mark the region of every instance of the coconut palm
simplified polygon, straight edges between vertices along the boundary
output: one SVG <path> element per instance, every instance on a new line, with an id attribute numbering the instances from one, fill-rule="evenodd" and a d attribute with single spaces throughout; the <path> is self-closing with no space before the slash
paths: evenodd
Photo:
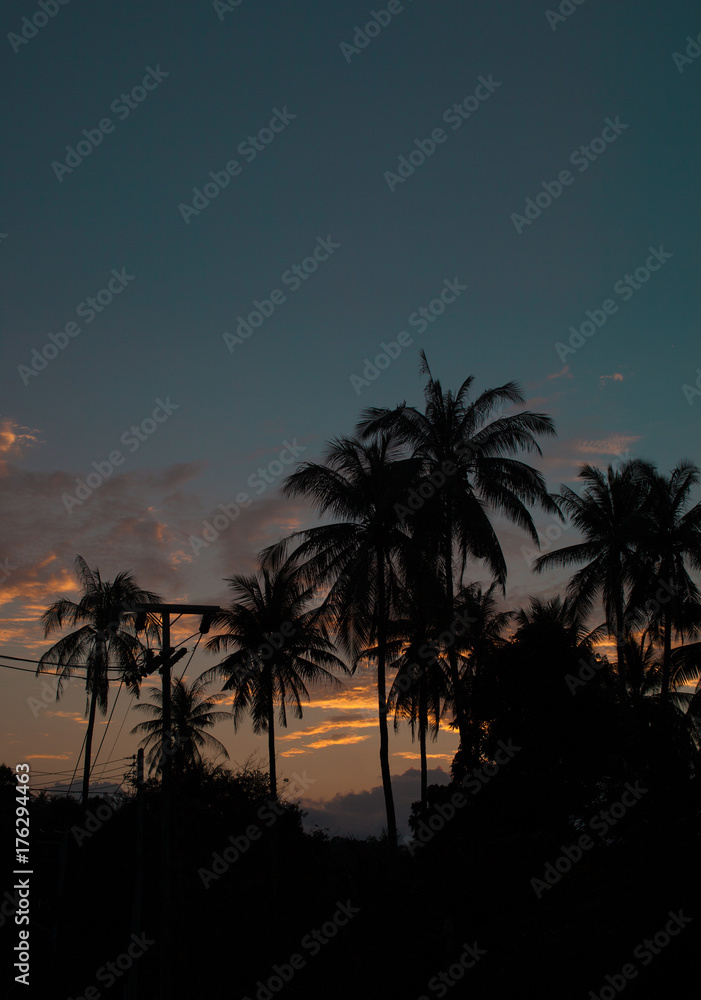
<path id="1" fill-rule="evenodd" d="M 456 552 L 460 557 L 459 580 L 469 558 L 482 560 L 503 589 L 507 573 L 506 561 L 491 518 L 498 513 L 525 530 L 538 545 L 538 536 L 527 505 L 534 505 L 559 516 L 559 508 L 547 492 L 543 475 L 528 465 L 507 455 L 514 452 L 541 452 L 535 436 L 556 434 L 550 416 L 525 410 L 511 415 L 501 415 L 502 406 L 526 402 L 516 382 L 485 391 L 470 403 L 474 376 L 467 377 L 455 394 L 434 378 L 422 350 L 420 371 L 428 376 L 424 412 L 404 404 L 394 408 L 366 408 L 357 429 L 363 440 L 388 431 L 420 462 L 423 480 L 417 492 L 406 493 L 403 503 L 407 518 L 421 534 L 428 531 L 436 536 L 446 599 L 445 606 L 447 626 L 453 621 Z M 467 737 L 466 709 L 460 683 L 457 652 L 454 645 L 448 652 L 457 723 L 461 737 Z"/>
<path id="2" fill-rule="evenodd" d="M 639 548 L 645 560 L 645 572 L 638 577 L 631 601 L 640 604 L 650 600 L 655 611 L 652 616 L 657 636 L 661 637 L 663 645 L 661 681 L 661 695 L 664 700 L 669 696 L 672 670 L 672 634 L 679 636 L 693 634 L 692 622 L 698 620 L 701 603 L 701 592 L 689 574 L 687 566 L 698 571 L 701 567 L 701 501 L 689 509 L 691 490 L 700 483 L 701 471 L 692 462 L 683 460 L 667 476 L 651 471 L 645 511 L 646 523 L 645 532 Z"/>
<path id="3" fill-rule="evenodd" d="M 173 753 L 173 771 L 177 776 L 203 765 L 202 748 L 214 751 L 228 760 L 229 755 L 224 745 L 209 733 L 216 723 L 232 717 L 230 712 L 216 709 L 217 696 L 205 696 L 206 679 L 201 676 L 190 684 L 174 678 L 171 683 L 171 720 Z M 153 717 L 132 727 L 131 734 L 145 734 L 140 744 L 148 751 L 147 758 L 151 773 L 160 769 L 164 745 L 163 714 L 163 693 L 160 687 L 152 690 L 152 702 L 135 705 L 135 710 Z"/>
<path id="4" fill-rule="evenodd" d="M 347 667 L 334 652 L 334 645 L 329 637 L 324 615 L 320 608 L 308 608 L 314 596 L 314 588 L 304 583 L 293 558 L 274 569 L 261 566 L 257 575 L 237 575 L 227 580 L 234 599 L 230 607 L 212 617 L 212 627 L 226 629 L 207 642 L 207 648 L 216 653 L 233 649 L 221 662 L 201 676 L 208 679 L 215 677 L 225 678 L 224 691 L 233 691 L 233 721 L 236 729 L 245 714 L 252 715 L 254 733 L 266 732 L 268 736 L 270 792 L 273 797 L 277 797 L 275 749 L 275 708 L 282 726 L 287 727 L 287 708 L 291 707 L 294 717 L 303 718 L 302 699 L 310 700 L 306 683 L 325 682 L 339 687 L 342 683 L 326 668 L 331 667 L 347 672 Z"/>
<path id="5" fill-rule="evenodd" d="M 111 581 L 103 581 L 98 569 L 91 570 L 81 556 L 76 557 L 75 568 L 83 593 L 78 603 L 64 596 L 48 607 L 41 617 L 45 638 L 68 626 L 81 625 L 78 629 L 64 636 L 41 656 L 36 674 L 52 669 L 56 664 L 60 668 L 57 697 L 61 695 L 63 682 L 69 679 L 77 667 L 86 668 L 86 682 L 88 723 L 86 732 L 82 794 L 83 806 L 88 802 L 92 739 L 97 708 L 103 716 L 107 712 L 110 669 L 114 669 L 127 687 L 138 692 L 138 662 L 144 650 L 135 633 L 134 620 L 137 612 L 128 608 L 140 603 L 158 603 L 159 595 L 139 588 L 130 572 L 121 572 Z M 151 638 L 158 638 L 157 622 L 148 619 L 146 633 Z"/>
<path id="6" fill-rule="evenodd" d="M 609 636 L 615 635 L 617 651 L 617 670 L 619 689 L 622 700 L 626 698 L 625 634 L 641 617 L 638 609 L 631 606 L 626 615 L 626 600 L 641 569 L 641 560 L 637 550 L 643 542 L 648 525 L 646 500 L 653 471 L 651 464 L 631 459 L 615 471 L 610 464 L 605 475 L 600 469 L 587 464 L 581 467 L 579 474 L 585 485 L 582 497 L 565 485 L 561 487 L 560 502 L 573 524 L 584 536 L 584 541 L 546 553 L 535 560 L 533 568 L 536 573 L 557 566 L 585 565 L 572 576 L 567 588 L 567 594 L 579 614 L 586 616 L 591 613 L 598 597 L 602 598 Z"/>
<path id="7" fill-rule="evenodd" d="M 400 563 L 412 542 L 394 508 L 412 487 L 418 467 L 415 461 L 400 457 L 389 435 L 381 435 L 373 442 L 366 445 L 354 438 L 341 438 L 330 441 L 324 465 L 306 462 L 284 482 L 282 492 L 287 496 L 303 496 L 310 500 L 318 515 L 333 515 L 340 520 L 298 532 L 267 550 L 266 557 L 275 563 L 284 556 L 291 544 L 298 543 L 295 554 L 310 585 L 330 587 L 325 601 L 339 645 L 355 664 L 361 650 L 377 645 L 377 684 L 381 770 L 387 818 L 387 832 L 390 845 L 397 846 L 397 833 L 389 764 L 388 712 L 386 678 L 388 622 L 396 605 L 401 582 Z"/>
<path id="8" fill-rule="evenodd" d="M 568 637 L 573 648 L 581 655 L 591 654 L 593 645 L 607 634 L 605 623 L 590 630 L 584 617 L 571 596 L 562 597 L 558 595 L 548 600 L 532 597 L 527 607 L 519 609 L 513 616 L 517 629 L 541 627 L 544 631 L 558 629 Z"/>

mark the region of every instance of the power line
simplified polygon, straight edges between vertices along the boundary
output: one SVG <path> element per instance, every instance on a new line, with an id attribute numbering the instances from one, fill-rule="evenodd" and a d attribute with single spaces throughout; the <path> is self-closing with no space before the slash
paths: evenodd
<path id="1" fill-rule="evenodd" d="M 123 677 L 119 685 L 107 723 L 104 730 L 101 742 L 91 764 L 90 776 L 91 778 L 95 767 L 107 733 L 117 702 L 123 686 Z"/>
<path id="2" fill-rule="evenodd" d="M 52 772 L 39 771 L 30 768 L 30 774 L 36 774 L 44 776 L 51 776 L 61 774 L 71 774 L 71 768 L 60 771 Z M 107 761 L 102 765 L 103 767 L 113 763 L 118 763 L 125 760 L 132 759 L 130 755 L 123 758 L 116 758 Z"/>
<path id="3" fill-rule="evenodd" d="M 182 681 L 182 679 L 191 662 L 194 655 L 198 647 L 200 641 L 202 637 L 202 633 L 199 633 L 197 641 L 194 646 L 189 659 L 187 663 L 180 676 L 179 681 Z"/>
<path id="4" fill-rule="evenodd" d="M 133 702 L 134 693 L 132 691 L 131 696 L 132 699 L 128 705 L 123 719 L 116 737 L 112 747 L 110 751 L 110 755 L 114 750 L 117 742 L 120 736 L 130 709 L 131 709 Z M 103 776 L 101 774 L 100 778 Z"/>
<path id="5" fill-rule="evenodd" d="M 18 657 L 7 654 L 0 653 L 0 656 L 5 659 L 9 659 L 14 661 L 34 663 L 38 664 L 43 661 L 41 659 Z M 45 661 L 47 665 L 54 666 L 85 666 L 85 664 L 77 664 L 73 665 L 69 664 L 63 664 L 53 661 Z M 119 669 L 114 667 L 110 667 L 107 669 Z"/>
<path id="6" fill-rule="evenodd" d="M 31 673 L 36 676 L 38 674 L 34 669 L 21 667 L 8 664 L 0 663 L 0 667 Z M 43 671 L 42 674 L 50 676 L 58 676 L 63 672 L 55 671 Z M 88 675 L 74 675 L 71 676 L 81 679 L 85 679 Z"/>

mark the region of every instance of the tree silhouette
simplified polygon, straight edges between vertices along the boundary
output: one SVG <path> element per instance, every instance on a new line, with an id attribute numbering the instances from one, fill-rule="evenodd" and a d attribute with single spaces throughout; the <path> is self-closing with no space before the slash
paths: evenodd
<path id="1" fill-rule="evenodd" d="M 128 688 L 138 691 L 138 676 L 137 661 L 144 649 L 135 634 L 134 621 L 137 611 L 125 609 L 124 605 L 160 602 L 159 595 L 139 588 L 130 572 L 121 572 L 111 581 L 102 581 L 98 568 L 92 571 L 81 556 L 76 556 L 75 569 L 84 594 L 77 603 L 64 596 L 48 607 L 41 617 L 45 638 L 65 627 L 82 623 L 80 628 L 64 636 L 40 657 L 37 674 L 52 669 L 55 664 L 61 667 L 56 698 L 60 697 L 63 682 L 71 677 L 75 668 L 83 667 L 87 670 L 86 682 L 88 722 L 86 734 L 82 794 L 83 806 L 88 802 L 92 739 L 97 708 L 104 715 L 107 711 L 110 667 L 116 669 Z M 158 633 L 156 623 L 149 620 L 146 633 L 157 639 Z"/>
<path id="2" fill-rule="evenodd" d="M 322 609 L 308 607 L 314 596 L 314 588 L 304 584 L 292 557 L 275 569 L 260 566 L 258 575 L 238 575 L 227 580 L 234 599 L 229 608 L 212 617 L 212 627 L 226 630 L 208 640 L 207 648 L 216 653 L 234 648 L 221 662 L 203 674 L 204 678 L 225 678 L 224 691 L 233 690 L 233 721 L 236 729 L 245 713 L 252 716 L 254 733 L 266 732 L 268 736 L 270 789 L 272 797 L 277 797 L 275 750 L 275 707 L 279 712 L 279 722 L 285 728 L 287 724 L 287 706 L 291 707 L 296 718 L 303 718 L 301 701 L 310 699 L 306 683 L 326 682 L 340 686 L 340 682 L 326 667 L 347 671 L 347 667 L 335 653 Z"/>
<path id="3" fill-rule="evenodd" d="M 189 684 L 174 678 L 171 682 L 171 740 L 167 739 L 163 726 L 163 692 L 159 687 L 152 690 L 152 702 L 135 705 L 135 710 L 153 717 L 132 728 L 131 734 L 145 734 L 140 743 L 146 751 L 151 773 L 160 769 L 164 745 L 173 747 L 173 773 L 180 776 L 186 772 L 201 767 L 204 759 L 201 752 L 203 748 L 214 751 L 228 759 L 229 755 L 224 745 L 209 733 L 216 723 L 232 717 L 230 712 L 216 709 L 217 701 L 216 696 L 205 696 L 206 680 L 201 676 Z"/>
<path id="4" fill-rule="evenodd" d="M 533 570 L 538 573 L 555 566 L 569 566 L 586 563 L 569 581 L 567 592 L 578 612 L 586 616 L 592 612 L 597 597 L 601 594 L 609 633 L 616 638 L 619 691 L 622 699 L 626 698 L 625 633 L 635 618 L 640 619 L 639 609 L 632 609 L 626 623 L 626 599 L 640 571 L 641 562 L 636 550 L 643 542 L 647 528 L 646 501 L 652 474 L 651 464 L 632 459 L 615 472 L 610 464 L 606 474 L 588 464 L 581 467 L 579 475 L 586 485 L 582 497 L 563 484 L 560 494 L 561 503 L 574 525 L 584 536 L 584 541 L 546 553 L 535 560 Z"/>
<path id="5" fill-rule="evenodd" d="M 331 586 L 324 604 L 328 608 L 339 645 L 355 663 L 362 649 L 377 645 L 377 683 L 381 770 L 390 845 L 397 845 L 396 822 L 390 774 L 386 678 L 388 620 L 392 615 L 401 583 L 398 565 L 411 543 L 394 506 L 403 500 L 414 481 L 418 463 L 409 459 L 401 459 L 389 435 L 381 435 L 367 446 L 353 437 L 331 440 L 324 465 L 305 463 L 285 481 L 282 491 L 286 496 L 303 496 L 309 499 L 319 515 L 333 514 L 341 520 L 295 533 L 267 551 L 267 558 L 279 560 L 293 541 L 299 543 L 296 552 L 306 579 L 314 586 Z"/>
<path id="6" fill-rule="evenodd" d="M 691 491 L 701 479 L 701 471 L 691 461 L 681 461 L 668 477 L 651 471 L 645 511 L 646 525 L 640 548 L 646 570 L 638 578 L 632 594 L 632 603 L 640 605 L 648 601 L 656 608 L 652 616 L 655 636 L 661 636 L 663 645 L 661 681 L 661 695 L 664 700 L 669 697 L 672 668 L 672 634 L 676 631 L 677 635 L 693 634 L 701 605 L 701 592 L 690 576 L 686 564 L 695 570 L 701 569 L 701 501 L 689 509 Z"/>
<path id="7" fill-rule="evenodd" d="M 506 561 L 492 521 L 492 514 L 502 515 L 526 531 L 537 545 L 538 536 L 526 504 L 534 504 L 559 517 L 559 508 L 547 492 L 543 475 L 526 464 L 506 455 L 521 451 L 542 454 L 535 435 L 555 435 L 552 419 L 544 414 L 527 411 L 505 416 L 500 413 L 501 406 L 526 402 L 516 382 L 482 392 L 473 402 L 468 401 L 475 377 L 469 376 L 454 395 L 432 376 L 425 354 L 422 350 L 420 371 L 427 376 L 424 413 L 403 403 L 395 408 L 366 408 L 357 427 L 363 440 L 390 430 L 420 463 L 427 501 L 414 505 L 414 514 L 407 508 L 408 517 L 420 523 L 421 530 L 437 533 L 445 592 L 446 627 L 450 627 L 454 617 L 454 557 L 460 555 L 459 579 L 469 558 L 483 560 L 492 575 L 503 588 L 507 572 Z M 454 694 L 456 718 L 461 737 L 467 739 L 467 712 L 461 690 L 457 652 L 454 645 L 447 651 Z"/>

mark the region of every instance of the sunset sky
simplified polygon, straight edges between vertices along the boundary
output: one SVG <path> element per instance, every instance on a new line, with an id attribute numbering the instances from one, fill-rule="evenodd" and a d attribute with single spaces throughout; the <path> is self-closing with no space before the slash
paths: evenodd
<path id="1" fill-rule="evenodd" d="M 306 506 L 280 498 L 277 488 L 297 461 L 319 460 L 329 437 L 351 433 L 363 407 L 423 403 L 418 351 L 425 349 L 435 376 L 452 389 L 472 373 L 478 391 L 516 379 L 530 408 L 552 415 L 558 432 L 532 459 L 555 492 L 563 481 L 575 486 L 578 466 L 645 456 L 666 472 L 683 456 L 697 461 L 700 412 L 698 137 L 701 15 L 693 0 L 564 3 L 557 17 L 537 2 L 414 0 L 374 6 L 354 0 L 298 5 L 278 2 L 64 2 L 47 18 L 34 0 L 3 7 L 4 203 L 0 219 L 3 331 L 1 418 L 0 662 L 26 667 L 47 648 L 36 619 L 58 595 L 79 596 L 72 565 L 78 552 L 107 579 L 124 569 L 169 602 L 226 603 L 225 577 L 252 571 L 260 548 L 313 520 Z M 322 691 L 278 742 L 282 778 L 307 773 L 310 821 L 361 834 L 378 832 L 383 822 L 373 673 L 362 670 L 338 692 Z M 30 760 L 38 788 L 73 771 L 84 733 L 84 689 L 74 681 L 59 702 L 33 703 L 46 690 L 32 674 L 3 668 L 0 727 L 3 761 Z M 510 565 L 505 606 L 561 591 L 564 575 L 530 576 L 527 537 L 505 525 L 500 535 Z M 417 751 L 405 727 L 390 745 L 402 825 L 419 790 Z M 99 761 L 135 754 L 137 717 L 121 694 Z M 239 764 L 267 747 L 245 722 L 237 734 L 222 724 L 215 733 Z M 444 780 L 458 739 L 447 731 L 429 749 L 438 780 Z M 191 679 L 217 661 L 199 650 L 186 674 Z M 198 626 L 190 617 L 175 629 L 180 640 Z M 489 583 L 485 568 L 475 565 L 469 578 Z M 576 540 L 570 528 L 555 544 Z"/>

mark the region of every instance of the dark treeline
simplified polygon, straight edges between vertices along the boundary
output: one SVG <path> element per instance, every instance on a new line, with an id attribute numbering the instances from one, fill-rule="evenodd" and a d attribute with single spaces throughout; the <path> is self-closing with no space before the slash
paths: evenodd
<path id="1" fill-rule="evenodd" d="M 696 996 L 701 920 L 699 874 L 701 699 L 691 690 L 701 674 L 701 596 L 692 574 L 701 569 L 701 505 L 691 503 L 700 470 L 684 460 L 667 475 L 639 458 L 603 470 L 583 465 L 581 492 L 548 493 L 543 475 L 514 454 L 540 452 L 537 438 L 555 433 L 547 414 L 503 411 L 524 403 L 515 383 L 485 391 L 470 403 L 471 377 L 453 394 L 432 377 L 424 356 L 426 408 L 371 409 L 363 414 L 354 437 L 332 440 L 322 464 L 303 463 L 286 479 L 283 494 L 307 499 L 322 522 L 261 552 L 258 573 L 231 577 L 232 605 L 213 617 L 207 648 L 222 659 L 192 684 L 173 679 L 169 731 L 165 728 L 162 698 L 138 705 L 149 777 L 115 798 L 89 797 L 91 742 L 97 712 L 106 712 L 111 675 L 137 692 L 151 645 L 161 641 L 155 617 L 142 622 L 124 603 L 158 601 L 125 573 L 106 582 L 80 558 L 81 601 L 58 600 L 42 617 L 46 634 L 80 625 L 46 651 L 40 669 L 58 661 L 62 678 L 84 669 L 88 702 L 82 801 L 44 794 L 31 796 L 34 976 L 44 955 L 51 997 L 159 997 L 166 963 L 172 997 L 491 997 L 528 993 L 556 998 Z M 277 775 L 274 734 L 321 683 L 333 684 L 363 664 L 376 672 L 380 761 L 387 820 L 382 836 L 362 841 L 302 830 L 303 813 Z M 493 523 L 495 513 L 508 518 L 538 545 L 534 509 L 573 529 L 572 543 L 537 556 L 535 573 L 562 566 L 574 571 L 560 596 L 504 611 L 507 564 Z M 406 839 L 398 836 L 389 763 L 390 723 L 408 722 L 420 748 L 421 780 Z M 234 770 L 214 761 L 227 753 L 210 730 L 247 719 L 268 738 L 268 766 Z M 428 746 L 442 722 L 460 734 L 449 785 L 428 785 Z M 172 863 L 163 868 L 163 773 L 172 783 L 169 829 Z M 105 971 L 129 946 L 141 934 L 143 954 Z M 205 688 L 216 679 L 232 696 L 229 712 Z M 12 799 L 13 771 L 2 770 L 2 793 Z M 470 580 L 476 566 L 491 578 L 487 586 Z M 596 651 L 608 637 L 611 657 Z M 163 884 L 171 887 L 164 917 Z"/>

